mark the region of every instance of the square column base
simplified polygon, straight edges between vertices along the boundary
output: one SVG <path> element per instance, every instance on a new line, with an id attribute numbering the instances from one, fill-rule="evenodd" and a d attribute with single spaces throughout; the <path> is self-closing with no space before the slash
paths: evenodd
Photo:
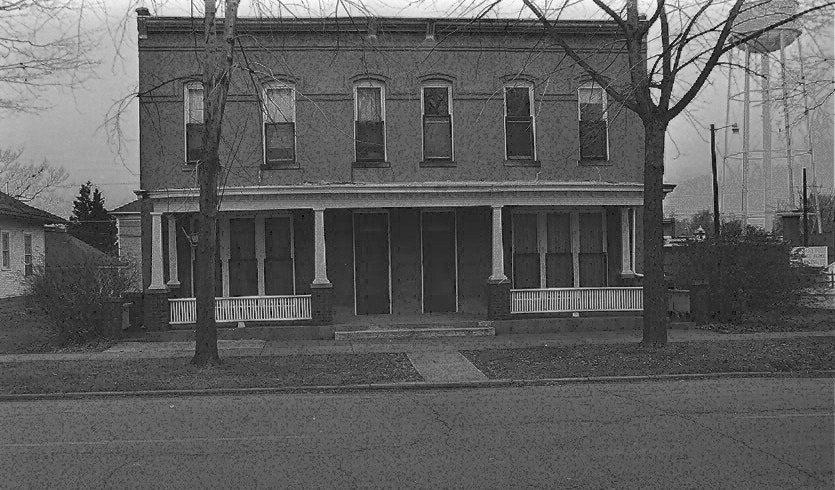
<path id="1" fill-rule="evenodd" d="M 144 326 L 146 331 L 163 331 L 169 329 L 169 320 L 170 316 L 168 299 L 169 295 L 168 291 L 164 289 L 147 289 L 144 296 L 143 307 Z"/>
<path id="2" fill-rule="evenodd" d="M 489 280 L 486 285 L 487 293 L 487 316 L 488 320 L 501 320 L 510 318 L 510 291 L 511 287 L 510 280 L 497 281 Z"/>
<path id="3" fill-rule="evenodd" d="M 312 323 L 315 325 L 330 325 L 333 321 L 333 285 L 329 283 L 324 284 L 311 284 L 311 311 Z"/>

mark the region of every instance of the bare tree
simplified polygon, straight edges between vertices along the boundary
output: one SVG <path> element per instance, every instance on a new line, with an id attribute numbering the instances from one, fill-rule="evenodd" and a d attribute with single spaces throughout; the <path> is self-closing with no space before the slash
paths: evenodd
<path id="1" fill-rule="evenodd" d="M 0 112 L 36 112 L 45 108 L 40 97 L 44 90 L 54 87 L 75 87 L 85 81 L 91 74 L 97 63 L 91 56 L 91 50 L 94 44 L 93 35 L 84 21 L 85 12 L 92 11 L 99 13 L 106 12 L 106 4 L 95 0 L 87 2 L 72 0 L 5 0 L 0 2 L 0 85 Z"/>
<path id="2" fill-rule="evenodd" d="M 195 262 L 196 334 L 195 354 L 191 363 L 199 365 L 220 363 L 217 347 L 217 334 L 215 318 L 214 278 L 218 197 L 218 174 L 220 170 L 219 148 L 221 139 L 221 131 L 234 58 L 235 32 L 239 0 L 225 0 L 224 10 L 223 35 L 218 34 L 217 6 L 215 0 L 205 0 L 204 21 L 204 48 L 201 59 L 205 117 L 203 138 L 204 158 L 197 168 L 199 191 L 199 218 L 200 226 L 197 258 Z"/>
<path id="3" fill-rule="evenodd" d="M 1 191 L 17 199 L 28 201 L 37 200 L 63 184 L 69 178 L 66 171 L 62 166 L 54 167 L 45 159 L 39 164 L 23 163 L 20 159 L 24 152 L 23 148 L 15 149 L 0 149 L 0 181 L 2 185 Z"/>
<path id="4" fill-rule="evenodd" d="M 762 19 L 764 25 L 743 33 L 735 31 L 739 21 L 751 15 L 748 10 L 762 7 L 770 1 L 715 0 L 669 2 L 657 0 L 648 18 L 640 13 L 637 0 L 629 0 L 619 5 L 605 0 L 592 0 L 598 10 L 617 25 L 623 37 L 622 52 L 628 56 L 628 68 L 616 77 L 603 70 L 589 57 L 559 34 L 553 23 L 564 8 L 551 9 L 550 2 L 541 7 L 532 0 L 523 0 L 524 4 L 543 26 L 551 42 L 557 46 L 615 101 L 638 115 L 643 124 L 645 149 L 643 226 L 644 230 L 644 295 L 643 344 L 662 345 L 667 342 L 666 294 L 663 267 L 663 187 L 665 135 L 669 123 L 687 108 L 707 82 L 714 69 L 722 64 L 725 53 L 759 37 L 765 33 L 809 14 L 832 6 L 833 2 L 817 2 L 784 17 Z M 649 54 L 649 45 L 656 49 Z"/>

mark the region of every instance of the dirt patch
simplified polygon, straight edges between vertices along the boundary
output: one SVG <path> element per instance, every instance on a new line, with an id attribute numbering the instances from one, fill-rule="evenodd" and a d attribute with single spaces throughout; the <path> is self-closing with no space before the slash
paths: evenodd
<path id="1" fill-rule="evenodd" d="M 765 312 L 745 314 L 742 318 L 732 323 L 711 323 L 697 326 L 701 329 L 722 333 L 746 333 L 769 332 L 804 331 L 826 331 L 835 329 L 835 309 L 815 307 L 800 307 L 790 312 Z"/>
<path id="2" fill-rule="evenodd" d="M 403 353 L 361 354 L 300 355 L 277 357 L 243 357 L 225 358 L 220 366 L 205 368 L 192 367 L 189 358 L 76 361 L 34 361 L 3 364 L 0 370 L 0 394 L 25 393 L 47 393 L 234 388 L 280 387 L 314 385 L 339 385 L 418 381 L 423 380 Z"/>
<path id="3" fill-rule="evenodd" d="M 491 379 L 533 379 L 571 377 L 706 373 L 723 372 L 806 372 L 835 369 L 835 337 L 814 337 L 789 339 L 746 341 L 715 341 L 672 343 L 660 348 L 646 347 L 638 344 L 586 345 L 513 349 L 492 349 L 477 351 L 462 351 L 463 355 Z"/>

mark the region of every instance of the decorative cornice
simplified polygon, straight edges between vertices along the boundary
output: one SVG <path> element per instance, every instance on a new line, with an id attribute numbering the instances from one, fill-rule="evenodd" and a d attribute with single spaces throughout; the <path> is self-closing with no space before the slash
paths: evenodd
<path id="1" fill-rule="evenodd" d="M 426 35 L 428 25 L 432 25 L 435 40 L 456 33 L 513 34 L 541 34 L 543 27 L 539 21 L 526 19 L 427 18 L 367 17 L 303 18 L 259 18 L 239 17 L 236 28 L 239 33 L 292 33 L 307 32 L 330 33 L 355 33 L 365 36 L 373 33 L 377 35 L 389 33 L 408 33 Z M 619 27 L 614 21 L 586 20 L 563 20 L 552 23 L 559 34 L 608 35 L 622 35 Z M 142 16 L 141 20 L 148 33 L 159 32 L 203 32 L 203 19 L 186 17 L 156 17 Z M 219 18 L 218 23 L 221 29 L 224 21 Z"/>

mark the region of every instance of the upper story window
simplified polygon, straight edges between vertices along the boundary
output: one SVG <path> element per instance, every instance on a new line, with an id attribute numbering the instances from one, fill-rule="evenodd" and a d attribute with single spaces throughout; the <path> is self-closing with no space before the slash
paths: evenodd
<path id="1" fill-rule="evenodd" d="M 355 146 L 356 162 L 360 163 L 375 162 L 385 162 L 386 158 L 385 109 L 385 88 L 382 84 L 372 81 L 360 82 L 355 87 Z"/>
<path id="2" fill-rule="evenodd" d="M 294 166 L 296 161 L 295 149 L 296 145 L 295 120 L 295 92 L 293 87 L 278 83 L 265 86 L 263 96 L 263 133 L 265 164 L 269 166 Z"/>
<path id="3" fill-rule="evenodd" d="M 532 98 L 533 89 L 532 85 L 521 85 L 517 84 L 512 86 L 506 86 L 504 90 L 506 155 L 506 160 L 535 160 L 535 125 Z"/>
<path id="4" fill-rule="evenodd" d="M 185 85 L 184 89 L 185 123 L 185 138 L 186 160 L 189 163 L 196 163 L 204 158 L 203 141 L 204 123 L 203 88 L 201 83 L 197 82 L 192 82 Z"/>
<path id="5" fill-rule="evenodd" d="M 10 233 L 7 231 L 2 231 L 0 234 L 0 250 L 2 250 L 2 256 L 0 260 L 0 268 L 5 269 L 10 269 L 11 264 L 10 255 Z"/>
<path id="6" fill-rule="evenodd" d="M 452 87 L 448 85 L 438 85 L 422 87 L 423 149 L 423 159 L 427 161 L 453 161 L 452 105 Z"/>
<path id="7" fill-rule="evenodd" d="M 602 87 L 594 84 L 587 84 L 578 88 L 578 116 L 579 120 L 580 160 L 608 160 L 608 136 L 607 113 L 606 94 Z"/>

